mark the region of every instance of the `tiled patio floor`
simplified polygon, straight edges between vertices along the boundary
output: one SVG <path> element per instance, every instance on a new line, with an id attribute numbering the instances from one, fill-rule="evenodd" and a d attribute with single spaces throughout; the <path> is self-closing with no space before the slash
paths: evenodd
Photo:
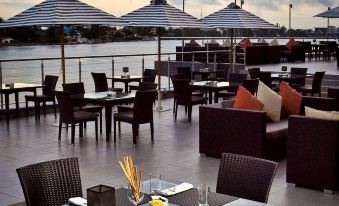
<path id="1" fill-rule="evenodd" d="M 161 174 L 163 178 L 190 182 L 194 184 L 205 183 L 211 186 L 212 190 L 215 190 L 219 159 L 200 156 L 198 152 L 199 136 L 198 107 L 193 108 L 193 120 L 189 124 L 182 107 L 178 113 L 178 120 L 175 122 L 171 111 L 160 113 L 154 111 L 155 127 L 155 144 L 151 145 L 149 125 L 140 126 L 140 136 L 137 147 L 133 149 L 131 125 L 122 124 L 122 133 L 116 144 L 112 143 L 106 143 L 104 136 L 100 136 L 99 143 L 95 143 L 94 131 L 93 126 L 89 123 L 83 139 L 76 138 L 76 143 L 73 148 L 70 144 L 70 132 L 63 131 L 61 144 L 57 140 L 57 127 L 51 125 L 57 123 L 52 114 L 41 118 L 40 123 L 36 123 L 33 117 L 12 119 L 8 127 L 5 122 L 3 117 L 0 121 L 0 206 L 25 201 L 15 169 L 28 164 L 61 158 L 72 157 L 79 157 L 80 169 L 84 192 L 89 187 L 100 184 L 105 184 L 117 187 L 125 186 L 126 181 L 117 163 L 124 155 L 132 155 L 138 165 L 144 169 L 144 175 L 152 172 Z M 339 205 L 339 194 L 328 195 L 318 191 L 301 188 L 288 188 L 285 179 L 286 161 L 281 161 L 273 183 L 269 199 L 269 203 L 273 205 L 303 205 L 307 206 L 320 205 Z M 173 99 L 169 99 L 164 102 L 166 108 L 171 108 Z"/>

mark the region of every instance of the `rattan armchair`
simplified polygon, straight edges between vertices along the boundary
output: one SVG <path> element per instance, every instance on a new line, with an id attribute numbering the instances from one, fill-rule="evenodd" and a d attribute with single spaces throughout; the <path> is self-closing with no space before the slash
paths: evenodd
<path id="1" fill-rule="evenodd" d="M 247 156 L 227 153 L 223 153 L 219 169 L 216 192 L 229 195 L 252 200 L 266 203 L 268 198 L 270 189 L 277 167 L 277 163 L 271 161 Z"/>
<path id="2" fill-rule="evenodd" d="M 30 165 L 19 168 L 16 170 L 19 177 L 23 192 L 25 197 L 26 206 L 60 206 L 68 203 L 69 198 L 74 197 L 82 197 L 82 190 L 80 174 L 78 162 L 78 158 L 70 158 L 66 159 L 62 159 L 44 162 Z"/>

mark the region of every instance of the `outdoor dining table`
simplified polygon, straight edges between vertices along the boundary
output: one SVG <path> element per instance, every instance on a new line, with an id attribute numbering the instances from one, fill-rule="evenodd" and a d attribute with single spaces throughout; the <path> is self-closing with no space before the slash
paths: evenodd
<path id="1" fill-rule="evenodd" d="M 192 71 L 193 78 L 191 79 L 195 79 L 196 74 L 197 75 L 201 75 L 202 76 L 202 80 L 205 81 L 207 80 L 208 76 L 212 75 L 210 74 L 214 74 L 216 75 L 218 73 L 223 72 L 223 70 L 216 70 L 207 68 L 205 69 L 196 70 Z"/>
<path id="2" fill-rule="evenodd" d="M 303 75 L 293 74 L 293 75 L 290 73 L 272 73 L 271 76 L 272 80 L 276 80 L 289 82 L 295 80 L 300 79 L 304 79 L 309 77 L 313 77 L 313 75 L 309 74 Z"/>
<path id="3" fill-rule="evenodd" d="M 100 105 L 104 106 L 105 110 L 105 114 L 106 134 L 106 141 L 109 142 L 111 134 L 112 128 L 112 107 L 115 105 L 133 102 L 135 97 L 135 93 L 116 93 L 109 91 L 105 92 L 89 92 L 84 94 L 80 94 L 72 95 L 72 99 L 73 99 L 79 100 L 85 103 L 91 103 Z"/>
<path id="4" fill-rule="evenodd" d="M 201 90 L 208 91 L 209 95 L 209 104 L 212 104 L 212 100 L 213 92 L 218 92 L 223 90 L 232 89 L 236 89 L 240 84 L 241 83 L 227 82 L 208 81 L 199 81 L 195 82 L 191 82 L 191 85 L 192 89 L 196 89 Z M 218 101 L 218 99 L 216 95 L 214 97 L 214 102 L 217 103 Z"/>
<path id="5" fill-rule="evenodd" d="M 208 197 L 208 206 L 241 206 L 245 205 L 258 206 L 268 206 L 267 204 L 227 195 L 213 192 L 209 192 Z M 165 196 L 168 200 L 169 203 L 168 206 L 198 206 L 198 188 L 193 188 L 174 195 L 169 196 Z M 119 188 L 115 190 L 115 197 L 116 205 L 123 206 L 132 206 L 127 197 L 128 189 L 126 188 Z M 150 206 L 149 201 L 151 200 L 150 191 L 150 181 L 146 179 L 143 183 L 142 193 L 143 191 L 144 195 L 143 201 L 137 205 L 144 206 Z M 161 180 L 161 189 L 164 190 L 175 186 L 180 183 L 168 180 Z"/>
<path id="6" fill-rule="evenodd" d="M 142 76 L 134 75 L 126 75 L 128 76 L 123 75 L 121 76 L 107 77 L 107 79 L 111 79 L 112 81 L 112 87 L 114 87 L 114 83 L 117 82 L 121 82 L 125 84 L 125 91 L 127 94 L 128 90 L 128 84 L 131 82 L 140 82 L 143 78 Z"/>
<path id="7" fill-rule="evenodd" d="M 44 86 L 40 84 L 19 83 L 12 83 L 10 84 L 2 84 L 0 88 L 0 92 L 1 96 L 3 93 L 5 97 L 5 103 L 6 117 L 6 121 L 8 125 L 9 123 L 9 95 L 14 93 L 15 95 L 16 110 L 16 114 L 18 114 L 19 110 L 19 92 L 33 92 L 35 97 L 37 88 L 41 88 Z"/>

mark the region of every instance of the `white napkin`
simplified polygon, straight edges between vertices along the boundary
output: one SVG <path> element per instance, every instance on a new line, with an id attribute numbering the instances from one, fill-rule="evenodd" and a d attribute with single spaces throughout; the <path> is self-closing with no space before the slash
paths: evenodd
<path id="1" fill-rule="evenodd" d="M 165 190 L 162 190 L 161 193 L 166 196 L 169 196 L 177 194 L 183 192 L 192 188 L 193 188 L 193 185 L 188 183 L 183 183 L 181 184 L 180 184 L 174 187 L 169 188 Z"/>
<path id="2" fill-rule="evenodd" d="M 69 201 L 69 203 L 80 206 L 87 206 L 87 200 L 83 198 L 79 197 L 73 197 L 75 198 L 70 198 Z"/>

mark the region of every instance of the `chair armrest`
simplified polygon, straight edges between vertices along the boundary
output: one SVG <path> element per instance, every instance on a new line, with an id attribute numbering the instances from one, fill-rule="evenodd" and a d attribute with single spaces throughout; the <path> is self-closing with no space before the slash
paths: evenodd
<path id="1" fill-rule="evenodd" d="M 288 140 L 287 161 L 287 175 L 286 179 L 288 183 L 293 183 L 297 185 L 320 189 L 334 190 L 336 183 L 336 171 L 338 175 L 338 131 L 338 121 L 318 119 L 301 116 L 289 116 Z"/>
<path id="2" fill-rule="evenodd" d="M 241 154 L 258 157 L 264 157 L 265 153 L 264 148 L 266 133 L 266 119 L 265 112 L 233 109 L 229 108 L 218 108 L 206 106 L 200 106 L 199 109 L 199 152 L 207 155 L 219 157 L 224 152 Z"/>

